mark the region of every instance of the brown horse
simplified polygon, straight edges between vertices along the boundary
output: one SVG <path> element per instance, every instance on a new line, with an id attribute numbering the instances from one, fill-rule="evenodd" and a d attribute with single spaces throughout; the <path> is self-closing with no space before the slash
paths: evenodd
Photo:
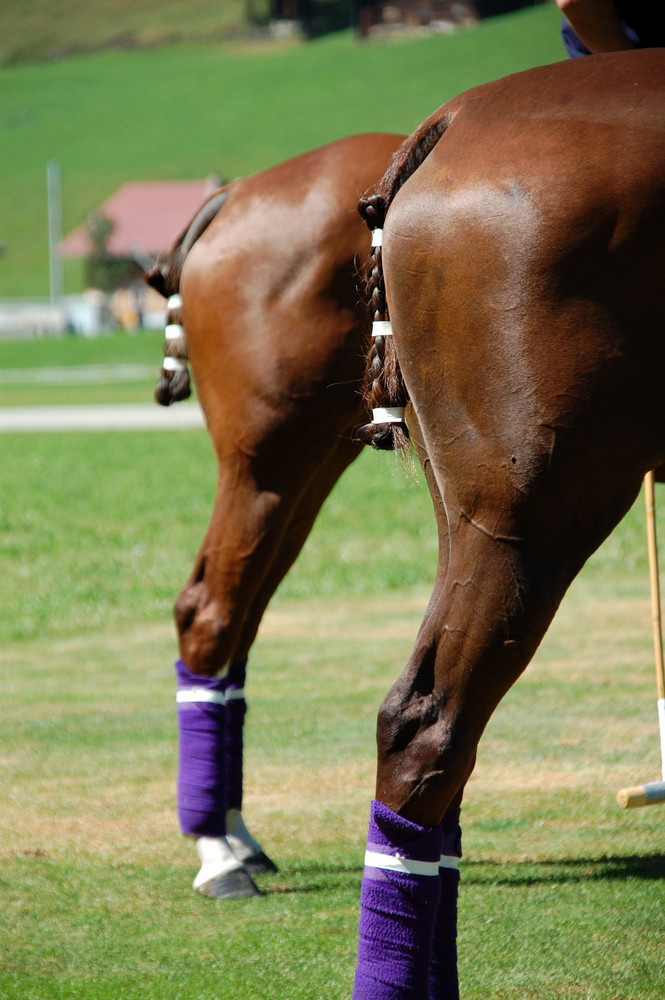
<path id="1" fill-rule="evenodd" d="M 300 551 L 328 493 L 361 449 L 352 432 L 366 418 L 361 391 L 369 322 L 358 288 L 358 264 L 368 256 L 369 235 L 356 211 L 358 198 L 381 176 L 403 137 L 375 134 L 345 139 L 233 184 L 216 193 L 200 210 L 165 259 L 159 261 L 148 280 L 169 298 L 166 355 L 157 399 L 166 404 L 189 394 L 187 355 L 218 463 L 218 487 L 212 518 L 191 576 L 175 605 L 181 659 L 177 662 L 180 744 L 178 803 L 182 832 L 196 838 L 201 866 L 193 886 L 204 894 L 220 897 L 257 894 L 251 875 L 274 868 L 242 821 L 242 738 L 246 660 L 267 604 Z"/>
<path id="2" fill-rule="evenodd" d="M 374 195 L 362 200 L 361 209 L 371 227 L 382 229 L 382 246 L 375 251 L 374 272 L 382 271 L 393 334 L 376 339 L 370 377 L 381 409 L 366 434 L 383 445 L 401 425 L 396 409 L 410 399 L 405 419 L 425 467 L 437 514 L 441 550 L 436 583 L 412 656 L 379 712 L 377 783 L 363 884 L 355 1000 L 448 1000 L 458 996 L 455 942 L 459 808 L 483 730 L 500 700 L 529 663 L 573 578 L 634 502 L 645 473 L 665 460 L 665 51 L 645 50 L 592 57 L 539 68 L 472 90 L 439 109 L 406 142 Z M 389 382 L 376 375 L 383 360 L 392 364 Z"/>

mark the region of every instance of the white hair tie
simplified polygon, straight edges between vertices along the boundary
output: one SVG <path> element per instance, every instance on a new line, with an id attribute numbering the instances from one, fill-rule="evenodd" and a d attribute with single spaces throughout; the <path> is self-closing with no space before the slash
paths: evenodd
<path id="1" fill-rule="evenodd" d="M 405 411 L 403 407 L 388 407 L 386 408 L 376 408 L 372 410 L 372 421 L 374 424 L 389 423 L 400 423 L 404 422 L 404 413 Z"/>
<path id="2" fill-rule="evenodd" d="M 179 359 L 171 357 L 165 357 L 163 360 L 162 366 L 165 371 L 177 372 L 186 371 L 187 369 L 187 364 Z"/>
<path id="3" fill-rule="evenodd" d="M 378 321 L 374 320 L 372 324 L 372 337 L 385 336 L 392 336 L 393 331 L 390 321 Z"/>

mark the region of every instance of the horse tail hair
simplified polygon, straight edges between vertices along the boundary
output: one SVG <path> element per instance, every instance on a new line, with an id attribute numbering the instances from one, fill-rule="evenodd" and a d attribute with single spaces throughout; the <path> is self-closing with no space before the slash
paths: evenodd
<path id="1" fill-rule="evenodd" d="M 145 281 L 167 299 L 164 350 L 164 358 L 160 378 L 155 389 L 155 399 L 161 405 L 166 406 L 185 399 L 191 395 L 191 379 L 188 364 L 188 355 L 185 330 L 182 318 L 182 300 L 179 293 L 180 279 L 185 260 L 192 247 L 217 215 L 230 193 L 230 186 L 226 186 L 213 194 L 203 205 L 188 225 L 176 239 L 171 249 L 167 254 L 157 257 L 154 265 L 145 276 Z"/>
<path id="2" fill-rule="evenodd" d="M 449 113 L 439 117 L 431 116 L 397 150 L 389 167 L 376 189 L 359 200 L 359 213 L 373 234 L 373 244 L 365 270 L 365 290 L 373 326 L 372 343 L 367 356 L 363 394 L 368 409 L 372 411 L 372 421 L 359 428 L 356 433 L 358 440 L 377 449 L 399 451 L 408 448 L 409 434 L 403 412 L 409 399 L 390 329 L 390 319 L 383 272 L 381 239 L 375 233 L 382 230 L 388 210 L 399 190 L 430 153 L 448 127 L 452 118 Z"/>

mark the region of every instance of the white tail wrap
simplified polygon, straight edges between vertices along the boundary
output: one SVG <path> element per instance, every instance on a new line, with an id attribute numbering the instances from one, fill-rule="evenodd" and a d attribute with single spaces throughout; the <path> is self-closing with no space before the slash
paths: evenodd
<path id="1" fill-rule="evenodd" d="M 372 240 L 371 247 L 382 247 L 383 243 L 383 229 L 379 228 L 372 230 Z"/>
<path id="2" fill-rule="evenodd" d="M 183 326 L 179 324 L 167 324 L 165 328 L 165 339 L 169 340 L 182 338 L 186 335 Z"/>
<path id="3" fill-rule="evenodd" d="M 425 862 L 366 850 L 364 862 L 366 867 L 415 875 L 422 875 L 431 877 L 438 876 L 439 870 L 439 862 Z"/>
<path id="4" fill-rule="evenodd" d="M 393 331 L 390 321 L 381 321 L 375 320 L 372 324 L 372 337 L 385 336 L 392 336 Z"/>
<path id="5" fill-rule="evenodd" d="M 182 297 L 178 294 L 174 294 L 167 299 L 167 309 L 171 310 L 180 309 L 182 306 Z"/>
<path id="6" fill-rule="evenodd" d="M 187 371 L 187 364 L 183 361 L 179 359 L 171 357 L 164 357 L 162 364 L 162 368 L 167 371 L 176 372 Z"/>
<path id="7" fill-rule="evenodd" d="M 374 424 L 389 423 L 404 423 L 404 407 L 388 407 L 386 408 L 374 408 L 372 411 L 372 421 Z"/>

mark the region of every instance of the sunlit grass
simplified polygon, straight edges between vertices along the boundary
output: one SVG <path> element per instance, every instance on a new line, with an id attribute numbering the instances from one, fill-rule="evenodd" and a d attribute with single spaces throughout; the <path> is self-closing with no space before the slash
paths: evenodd
<path id="1" fill-rule="evenodd" d="M 379 701 L 408 655 L 426 598 L 392 592 L 358 601 L 322 598 L 284 599 L 269 612 L 250 669 L 245 813 L 281 870 L 261 880 L 261 900 L 215 903 L 196 896 L 189 887 L 196 868 L 193 850 L 177 833 L 174 805 L 176 735 L 172 667 L 174 643 L 170 625 L 106 627 L 67 637 L 4 643 L 0 656 L 3 680 L 0 842 L 0 883 L 2 887 L 0 985 L 3 997 L 39 1000 L 126 997 L 268 998 L 342 1000 L 351 994 L 362 856 L 374 768 L 374 721 Z M 487 730 L 463 810 L 465 856 L 460 909 L 460 967 L 463 995 L 477 1000 L 491 998 L 660 998 L 665 984 L 660 948 L 665 928 L 661 886 L 665 871 L 661 814 L 657 808 L 624 812 L 615 805 L 614 792 L 627 780 L 648 780 L 658 768 L 658 754 L 646 590 L 630 604 L 598 598 L 592 581 L 575 584 L 537 658 L 499 708 Z"/>
<path id="2" fill-rule="evenodd" d="M 205 431 L 2 436 L 3 476 L 0 480 L 0 673 L 2 677 L 0 775 L 1 995 L 38 1000 L 159 996 L 242 999 L 275 996 L 339 1000 L 350 995 L 355 950 L 359 880 L 369 801 L 373 793 L 375 716 L 381 700 L 409 656 L 433 578 L 436 544 L 430 501 L 423 484 L 411 487 L 391 457 L 367 452 L 346 473 L 326 505 L 303 554 L 272 603 L 252 655 L 249 679 L 246 810 L 248 821 L 280 865 L 280 874 L 262 880 L 265 896 L 255 901 L 219 905 L 196 897 L 189 887 L 196 868 L 193 850 L 178 834 L 174 806 L 176 743 L 172 664 L 177 653 L 170 609 L 204 534 L 215 488 L 215 464 Z M 665 985 L 657 944 L 665 929 L 659 882 L 665 873 L 659 808 L 622 812 L 614 800 L 618 787 L 660 777 L 642 499 L 576 580 L 533 664 L 500 706 L 485 734 L 464 806 L 465 864 L 461 908 L 460 963 L 463 995 L 473 998 L 659 998 Z"/>

